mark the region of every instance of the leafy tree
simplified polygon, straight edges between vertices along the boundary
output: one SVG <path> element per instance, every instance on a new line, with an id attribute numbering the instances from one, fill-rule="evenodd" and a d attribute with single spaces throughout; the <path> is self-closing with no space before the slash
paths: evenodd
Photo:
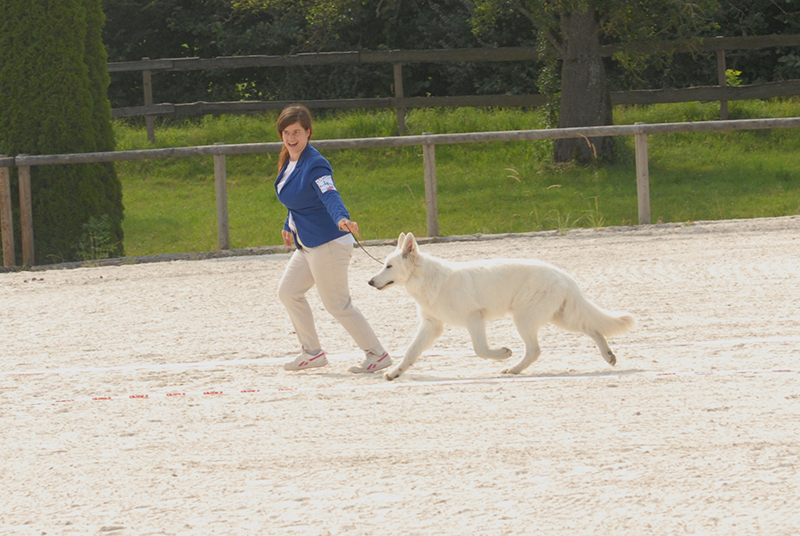
<path id="1" fill-rule="evenodd" d="M 716 0 L 476 0 L 474 22 L 478 30 L 493 25 L 498 13 L 512 9 L 523 14 L 528 18 L 540 37 L 539 42 L 545 45 L 544 56 L 550 59 L 550 69 L 544 73 L 553 72 L 556 58 L 561 62 L 559 79 L 560 98 L 559 127 L 606 125 L 612 123 L 611 106 L 605 65 L 600 54 L 600 45 L 618 42 L 645 41 L 679 37 L 696 37 L 714 27 L 714 16 L 719 5 Z M 579 139 L 557 140 L 554 145 L 554 157 L 556 161 L 566 161 L 576 158 L 584 162 L 596 155 L 604 157 L 613 157 L 613 146 L 611 138 L 595 138 L 589 143 Z M 634 69 L 643 66 L 642 58 L 634 50 L 618 53 L 616 59 Z"/>
<path id="2" fill-rule="evenodd" d="M 114 150 L 110 105 L 105 93 L 109 80 L 106 66 L 107 58 L 100 38 L 103 16 L 100 0 L 70 0 L 31 2 L 24 0 L 0 0 L 0 56 L 3 60 L 0 70 L 0 152 L 8 154 L 54 154 Z M 42 166 L 32 168 L 31 187 L 36 263 L 77 260 L 85 227 L 92 218 L 105 220 L 112 255 L 123 255 L 122 219 L 123 215 L 121 184 L 111 165 L 87 164 L 86 165 Z M 15 232 L 19 235 L 20 226 L 16 223 Z"/>

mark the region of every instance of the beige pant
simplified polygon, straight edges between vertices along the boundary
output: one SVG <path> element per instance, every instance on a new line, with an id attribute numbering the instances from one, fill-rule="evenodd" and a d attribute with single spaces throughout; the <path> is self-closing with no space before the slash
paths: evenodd
<path id="1" fill-rule="evenodd" d="M 315 353 L 321 349 L 311 309 L 305 297 L 305 293 L 316 284 L 321 300 L 327 311 L 339 321 L 363 351 L 371 351 L 379 355 L 384 354 L 384 349 L 361 312 L 352 304 L 349 291 L 348 270 L 354 246 L 332 241 L 314 248 L 297 249 L 292 256 L 283 274 L 278 287 L 278 297 L 286 308 L 302 347 L 306 352 Z"/>

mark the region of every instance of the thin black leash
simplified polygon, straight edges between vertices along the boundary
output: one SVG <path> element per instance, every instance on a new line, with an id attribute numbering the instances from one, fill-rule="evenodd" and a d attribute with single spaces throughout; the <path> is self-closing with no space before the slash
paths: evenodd
<path id="1" fill-rule="evenodd" d="M 352 231 L 350 231 L 350 233 L 353 237 L 361 250 L 363 250 L 365 254 L 366 254 L 372 259 L 378 263 L 382 265 L 383 265 L 383 262 L 377 259 L 370 254 L 364 247 Z"/>

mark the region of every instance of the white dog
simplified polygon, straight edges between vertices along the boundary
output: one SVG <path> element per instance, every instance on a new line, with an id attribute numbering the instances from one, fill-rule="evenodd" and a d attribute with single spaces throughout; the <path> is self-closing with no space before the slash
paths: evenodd
<path id="1" fill-rule="evenodd" d="M 466 327 L 471 337 L 475 353 L 482 358 L 501 360 L 510 357 L 512 353 L 509 348 L 489 348 L 485 326 L 487 321 L 510 314 L 525 345 L 525 354 L 517 363 L 501 372 L 518 375 L 537 359 L 541 352 L 537 337 L 539 329 L 549 322 L 567 330 L 586 334 L 595 341 L 604 359 L 613 366 L 617 360 L 604 337 L 626 332 L 635 325 L 635 318 L 628 313 L 607 311 L 596 306 L 584 297 L 574 279 L 564 271 L 546 263 L 533 260 L 508 260 L 502 259 L 459 263 L 442 260 L 421 252 L 413 234 L 400 234 L 396 251 L 388 256 L 381 271 L 368 282 L 379 290 L 395 285 L 404 285 L 412 298 L 417 302 L 421 323 L 413 341 L 406 350 L 403 360 L 384 375 L 387 380 L 394 380 L 411 367 L 424 350 L 429 348 L 442 333 L 444 324 Z"/>

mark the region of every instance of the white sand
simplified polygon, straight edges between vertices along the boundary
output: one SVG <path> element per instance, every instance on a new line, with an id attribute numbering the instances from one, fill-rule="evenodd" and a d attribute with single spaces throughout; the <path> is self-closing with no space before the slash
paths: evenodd
<path id="1" fill-rule="evenodd" d="M 0 535 L 257 534 L 503 535 L 508 534 L 647 534 L 798 535 L 800 527 L 800 217 L 782 218 L 651 226 L 422 245 L 423 251 L 452 260 L 499 257 L 537 257 L 572 272 L 589 297 L 604 308 L 630 310 L 639 320 L 637 331 L 611 340 L 619 365 L 609 368 L 588 338 L 549 327 L 541 332 L 542 358 L 514 381 L 497 373 L 505 364 L 475 358 L 465 329 L 451 329 L 397 382 L 346 372 L 362 355 L 311 292 L 320 335 L 332 361 L 327 368 L 305 373 L 285 373 L 279 364 L 298 350 L 288 317 L 274 294 L 287 254 L 53 271 L 0 274 L 0 446 Z M 353 298 L 391 353 L 401 355 L 417 326 L 416 307 L 401 287 L 380 292 L 365 284 L 379 266 L 356 249 L 350 272 Z M 521 351 L 521 342 L 508 319 L 490 325 L 489 341 Z M 382 259 L 392 247 L 370 246 L 369 252 Z"/>

